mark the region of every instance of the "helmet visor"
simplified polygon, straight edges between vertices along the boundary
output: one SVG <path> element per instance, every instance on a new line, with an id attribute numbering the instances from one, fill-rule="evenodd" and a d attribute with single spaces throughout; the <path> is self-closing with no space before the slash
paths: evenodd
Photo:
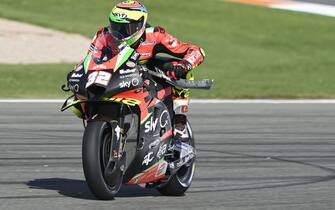
<path id="1" fill-rule="evenodd" d="M 143 26 L 144 19 L 143 17 L 138 21 L 132 21 L 129 23 L 119 23 L 110 21 L 110 29 L 112 33 L 115 38 L 120 40 L 122 39 L 126 39 L 134 34 L 139 31 L 140 31 Z"/>

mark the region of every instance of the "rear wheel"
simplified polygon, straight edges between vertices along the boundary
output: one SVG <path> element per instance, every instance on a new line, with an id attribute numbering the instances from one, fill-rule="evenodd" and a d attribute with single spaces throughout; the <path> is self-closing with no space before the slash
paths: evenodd
<path id="1" fill-rule="evenodd" d="M 117 141 L 118 136 L 115 131 L 116 125 L 110 123 L 99 121 L 89 121 L 85 130 L 83 139 L 82 152 L 82 157 L 84 173 L 87 183 L 92 193 L 99 199 L 106 200 L 113 199 L 114 195 L 118 192 L 122 184 L 122 173 L 113 174 L 113 179 L 110 178 L 113 170 L 116 165 L 116 163 L 112 161 L 111 157 L 112 149 L 113 142 Z"/>
<path id="2" fill-rule="evenodd" d="M 185 191 L 189 188 L 192 182 L 195 170 L 195 157 L 192 161 L 186 164 L 180 168 L 177 172 L 177 173 L 170 177 L 168 181 L 164 184 L 158 187 L 157 188 L 157 189 L 161 194 L 169 196 L 179 196 L 184 195 Z M 190 125 L 188 121 L 187 122 L 187 131 L 189 136 L 188 141 L 184 141 L 182 142 L 187 143 L 190 145 L 195 148 L 195 144 L 192 130 Z"/>

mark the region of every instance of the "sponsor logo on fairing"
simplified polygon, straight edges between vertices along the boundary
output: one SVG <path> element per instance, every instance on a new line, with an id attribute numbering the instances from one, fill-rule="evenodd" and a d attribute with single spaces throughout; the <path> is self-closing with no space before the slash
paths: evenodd
<path id="1" fill-rule="evenodd" d="M 156 139 L 156 140 L 149 144 L 149 149 L 151 149 L 157 146 L 158 146 L 159 142 L 160 144 L 160 139 Z"/>
<path id="2" fill-rule="evenodd" d="M 169 114 L 167 110 L 164 110 L 159 118 L 160 126 L 162 128 L 163 128 L 168 124 L 168 120 Z"/>
<path id="3" fill-rule="evenodd" d="M 154 131 L 156 128 L 158 123 L 158 119 L 157 117 L 154 121 L 153 117 L 151 117 L 149 122 L 148 120 L 145 124 L 145 130 L 144 132 L 146 133 L 150 131 Z"/>
<path id="4" fill-rule="evenodd" d="M 132 86 L 136 86 L 139 85 L 139 80 L 137 78 L 133 78 L 131 84 L 132 82 Z"/>
<path id="5" fill-rule="evenodd" d="M 119 83 L 120 88 L 126 88 L 124 87 L 130 88 L 131 84 L 131 81 L 121 81 L 123 82 Z"/>
<path id="6" fill-rule="evenodd" d="M 120 79 L 131 78 L 131 77 L 135 77 L 138 75 L 136 74 L 128 74 L 124 75 L 120 75 Z"/>
<path id="7" fill-rule="evenodd" d="M 145 131 L 143 132 L 147 133 L 147 132 L 156 130 L 157 124 L 158 124 L 158 120 L 159 120 L 159 124 L 161 128 L 164 128 L 168 123 L 168 118 L 169 114 L 167 110 L 165 110 L 161 113 L 160 117 L 159 117 L 155 119 L 153 119 L 153 117 L 151 117 L 149 122 L 148 120 L 145 124 Z"/>
<path id="8" fill-rule="evenodd" d="M 129 62 L 126 62 L 126 66 L 130 68 L 135 68 L 136 65 L 135 62 L 131 61 L 127 61 Z"/>
<path id="9" fill-rule="evenodd" d="M 69 85 L 69 89 L 73 92 L 78 92 L 79 90 L 79 85 L 77 84 L 73 85 Z"/>
<path id="10" fill-rule="evenodd" d="M 71 78 L 70 77 L 69 82 L 80 82 L 80 80 L 79 79 L 75 79 Z"/>
<path id="11" fill-rule="evenodd" d="M 100 69 L 107 69 L 107 66 L 106 66 L 102 64 L 98 65 L 97 65 L 93 67 L 93 70 Z"/>
<path id="12" fill-rule="evenodd" d="M 118 72 L 121 74 L 126 74 L 135 73 L 136 69 L 125 69 L 127 70 L 122 69 Z"/>
<path id="13" fill-rule="evenodd" d="M 136 78 L 134 78 L 130 81 L 131 80 L 127 81 L 123 81 L 120 83 L 119 84 L 120 88 L 126 88 L 124 87 L 130 88 L 131 86 L 135 86 L 139 85 L 139 80 Z"/>
<path id="14" fill-rule="evenodd" d="M 159 148 L 159 149 L 156 156 L 157 156 L 158 160 L 159 158 L 160 160 L 165 153 L 167 148 L 167 144 L 162 144 Z"/>
<path id="15" fill-rule="evenodd" d="M 113 101 L 123 103 L 128 105 L 133 106 L 141 104 L 141 101 L 136 99 L 128 98 L 110 98 L 106 100 Z"/>
<path id="16" fill-rule="evenodd" d="M 153 152 L 149 152 L 144 158 L 143 163 L 142 161 L 142 165 L 147 165 L 145 166 L 149 165 L 149 164 L 153 159 L 155 157 L 151 156 L 153 155 Z"/>
<path id="17" fill-rule="evenodd" d="M 74 73 L 70 76 L 73 78 L 81 78 L 83 75 L 84 74 Z"/>

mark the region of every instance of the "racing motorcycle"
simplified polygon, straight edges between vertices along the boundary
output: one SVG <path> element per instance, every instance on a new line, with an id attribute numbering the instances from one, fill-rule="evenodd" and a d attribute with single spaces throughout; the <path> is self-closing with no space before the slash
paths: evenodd
<path id="1" fill-rule="evenodd" d="M 73 71 L 69 73 L 67 85 L 62 86 L 63 91 L 70 91 L 74 94 L 66 99 L 61 109 L 63 111 L 71 107 L 74 114 L 83 119 L 85 129 L 82 144 L 82 161 L 85 178 L 89 188 L 96 198 L 105 200 L 113 199 L 123 184 L 145 184 L 147 188 L 155 187 L 161 194 L 177 196 L 182 195 L 190 187 L 194 174 L 196 153 L 193 133 L 189 122 L 187 122 L 187 136 L 181 140 L 174 139 L 173 132 L 173 123 L 174 110 L 181 109 L 181 105 L 173 108 L 172 93 L 172 86 L 183 88 L 196 88 L 209 89 L 214 81 L 210 80 L 173 80 L 166 76 L 163 71 L 156 67 L 149 68 L 145 65 L 140 65 L 138 59 L 140 55 L 133 49 L 123 42 L 117 41 L 112 34 L 106 34 L 99 38 L 92 52 L 87 55 L 82 64 Z"/>

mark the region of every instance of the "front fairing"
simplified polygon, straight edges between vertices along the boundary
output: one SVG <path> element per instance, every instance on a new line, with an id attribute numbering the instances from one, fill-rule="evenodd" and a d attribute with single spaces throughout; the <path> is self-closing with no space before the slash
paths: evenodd
<path id="1" fill-rule="evenodd" d="M 143 86 L 143 81 L 141 76 L 139 72 L 136 68 L 132 69 L 123 69 L 121 68 L 113 73 L 111 80 L 106 89 L 104 93 L 103 97 L 110 97 L 119 93 L 124 92 L 129 90 L 133 90 L 139 88 Z"/>
<path id="2" fill-rule="evenodd" d="M 139 88 L 143 86 L 143 81 L 136 65 L 139 55 L 134 49 L 124 43 L 114 43 L 111 37 L 105 34 L 103 36 L 98 38 L 94 50 L 87 55 L 82 65 L 76 69 L 76 70 L 70 77 L 68 81 L 70 89 L 75 93 L 86 98 L 98 98 L 109 97 L 122 92 Z"/>
<path id="3" fill-rule="evenodd" d="M 86 74 L 84 69 L 83 64 L 81 64 L 71 73 L 68 79 L 68 86 L 70 90 L 74 93 L 74 95 L 78 96 L 81 98 L 87 98 L 87 92 L 85 86 L 86 86 L 87 78 L 87 74 Z"/>

